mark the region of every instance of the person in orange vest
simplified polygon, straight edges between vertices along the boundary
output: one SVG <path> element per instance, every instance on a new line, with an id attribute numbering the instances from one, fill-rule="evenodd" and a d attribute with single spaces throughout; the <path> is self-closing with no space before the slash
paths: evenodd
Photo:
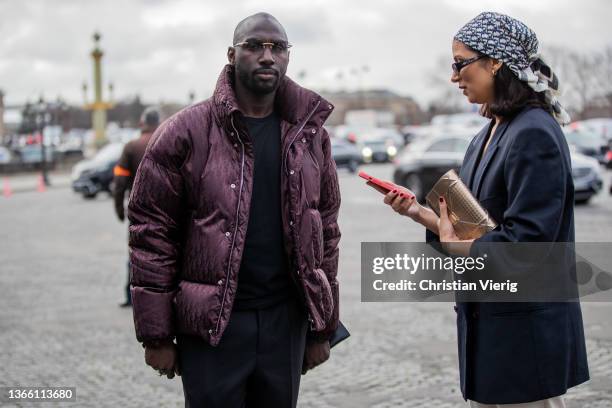
<path id="1" fill-rule="evenodd" d="M 113 191 L 115 211 L 118 218 L 122 223 L 125 219 L 125 204 L 124 204 L 126 193 L 131 190 L 136 172 L 145 152 L 147 146 L 152 135 L 160 123 L 160 114 L 155 108 L 149 107 L 143 112 L 140 119 L 140 124 L 141 134 L 139 138 L 129 142 L 125 145 L 121 156 L 117 164 L 114 168 L 114 186 Z M 124 303 L 120 304 L 121 307 L 130 307 L 132 303 L 130 289 L 130 266 L 128 260 L 128 278 L 125 290 L 126 292 L 126 299 Z"/>

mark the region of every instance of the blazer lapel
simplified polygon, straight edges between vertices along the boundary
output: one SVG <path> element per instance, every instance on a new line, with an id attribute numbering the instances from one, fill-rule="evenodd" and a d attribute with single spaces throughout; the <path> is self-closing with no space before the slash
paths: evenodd
<path id="1" fill-rule="evenodd" d="M 487 125 L 475 136 L 473 140 L 469 149 L 470 154 L 465 156 L 463 163 L 461 167 L 459 176 L 466 186 L 472 190 L 472 183 L 474 176 L 476 162 L 481 150 L 490 125 Z"/>
<path id="2" fill-rule="evenodd" d="M 507 129 L 511 121 L 507 121 L 501 123 L 496 130 L 483 158 L 477 168 L 471 190 L 476 198 L 478 198 L 483 178 L 488 166 L 493 158 L 498 147 L 498 143 L 501 138 Z M 480 154 L 481 149 L 479 149 Z"/>

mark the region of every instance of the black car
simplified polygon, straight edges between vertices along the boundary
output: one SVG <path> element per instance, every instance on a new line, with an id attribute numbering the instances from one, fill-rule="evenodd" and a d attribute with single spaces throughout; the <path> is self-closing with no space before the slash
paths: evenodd
<path id="1" fill-rule="evenodd" d="M 361 134 L 358 138 L 356 143 L 361 153 L 362 157 L 364 163 L 380 163 L 389 162 L 393 160 L 404 145 L 404 138 L 399 132 L 393 129 L 379 128 L 374 128 Z"/>
<path id="2" fill-rule="evenodd" d="M 336 137 L 340 139 L 344 139 L 356 145 L 359 150 L 361 156 L 360 160 L 364 163 L 383 162 L 387 162 L 392 161 L 399 151 L 404 145 L 404 138 L 401 133 L 393 128 L 369 127 L 349 127 L 343 126 L 336 129 Z"/>
<path id="3" fill-rule="evenodd" d="M 408 145 L 395 162 L 396 166 L 393 177 L 394 183 L 405 186 L 413 192 L 419 202 L 424 202 L 427 194 L 442 175 L 451 169 L 459 170 L 465 153 L 473 135 L 459 135 L 421 137 Z"/>
<path id="4" fill-rule="evenodd" d="M 336 138 L 331 138 L 331 149 L 333 158 L 338 168 L 345 167 L 352 173 L 356 172 L 359 165 L 362 161 L 361 153 L 355 144 L 344 139 Z"/>
<path id="5" fill-rule="evenodd" d="M 111 186 L 113 178 L 113 170 L 119 159 L 122 154 L 124 143 L 112 143 L 103 147 L 92 159 L 80 161 L 73 167 L 72 174 L 72 185 L 73 191 L 80 193 L 87 199 L 95 198 L 99 192 L 104 191 L 111 193 Z"/>

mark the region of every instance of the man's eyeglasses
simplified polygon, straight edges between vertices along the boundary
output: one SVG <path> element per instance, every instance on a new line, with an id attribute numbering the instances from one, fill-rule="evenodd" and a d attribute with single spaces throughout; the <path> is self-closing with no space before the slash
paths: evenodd
<path id="1" fill-rule="evenodd" d="M 478 55 L 478 56 L 464 60 L 456 62 L 451 65 L 452 69 L 455 74 L 459 74 L 462 69 L 466 66 L 484 57 L 484 55 Z"/>
<path id="2" fill-rule="evenodd" d="M 273 54 L 281 55 L 287 53 L 288 49 L 293 45 L 285 41 L 266 42 L 257 40 L 250 40 L 242 42 L 232 45 L 235 47 L 240 47 L 247 51 L 255 53 L 259 53 L 263 52 L 265 48 L 269 48 Z"/>

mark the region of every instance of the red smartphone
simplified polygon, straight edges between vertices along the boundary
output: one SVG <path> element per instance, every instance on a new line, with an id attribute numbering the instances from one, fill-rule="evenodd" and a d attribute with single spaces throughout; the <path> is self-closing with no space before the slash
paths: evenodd
<path id="1" fill-rule="evenodd" d="M 384 194 L 386 194 L 391 191 L 397 189 L 399 190 L 398 186 L 393 183 L 379 179 L 364 172 L 360 171 L 358 175 L 364 179 L 367 180 L 370 185 L 378 191 Z M 403 197 L 412 198 L 412 195 L 404 193 L 399 191 L 399 195 Z"/>

